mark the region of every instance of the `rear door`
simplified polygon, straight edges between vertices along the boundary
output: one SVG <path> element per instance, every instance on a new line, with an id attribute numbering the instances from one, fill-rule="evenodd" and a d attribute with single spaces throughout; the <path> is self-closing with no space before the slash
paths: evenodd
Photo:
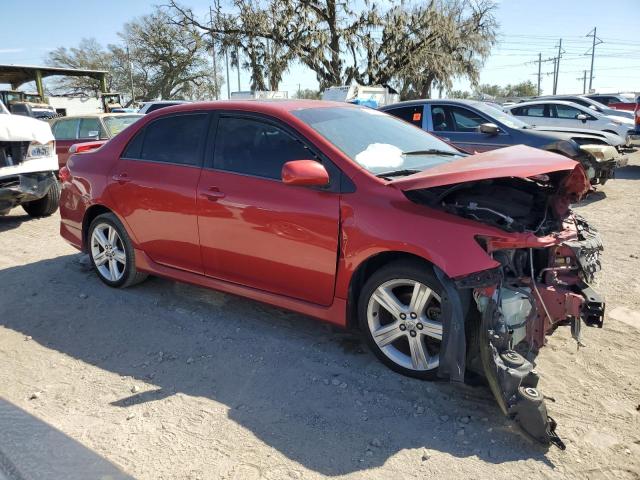
<path id="1" fill-rule="evenodd" d="M 275 119 L 230 112 L 220 114 L 215 141 L 211 149 L 210 166 L 204 169 L 198 187 L 198 207 L 200 240 L 205 275 L 266 291 L 322 305 L 330 305 L 333 300 L 337 261 L 339 222 L 339 171 L 313 152 L 303 138 Z M 288 161 L 305 159 L 321 161 L 330 173 L 331 184 L 328 188 L 289 186 L 280 181 L 282 166 Z"/>
<path id="2" fill-rule="evenodd" d="M 63 118 L 58 120 L 54 123 L 52 131 L 56 142 L 56 152 L 58 156 L 58 162 L 60 168 L 66 165 L 69 157 L 69 149 L 74 143 L 78 143 L 77 137 L 80 120 L 79 118 Z"/>
<path id="3" fill-rule="evenodd" d="M 206 112 L 190 112 L 160 117 L 149 123 L 130 141 L 110 175 L 109 182 L 109 194 L 118 207 L 118 211 L 132 231 L 139 246 L 154 262 L 171 267 L 202 274 L 196 207 L 196 190 L 202 167 L 203 153 L 209 125 L 210 114 Z"/>

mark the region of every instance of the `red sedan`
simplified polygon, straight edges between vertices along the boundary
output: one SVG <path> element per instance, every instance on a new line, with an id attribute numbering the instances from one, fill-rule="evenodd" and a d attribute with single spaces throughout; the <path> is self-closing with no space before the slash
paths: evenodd
<path id="1" fill-rule="evenodd" d="M 232 293 L 300 312 L 343 327 L 359 327 L 375 355 L 396 372 L 424 379 L 442 377 L 461 382 L 466 370 L 485 376 L 503 411 L 517 420 L 536 439 L 561 445 L 536 386 L 533 355 L 545 342 L 545 335 L 560 323 L 571 323 L 577 339 L 582 321 L 601 326 L 605 304 L 587 284 L 599 268 L 601 245 L 597 233 L 569 209 L 590 187 L 581 165 L 565 157 L 521 145 L 469 156 L 416 127 L 379 111 L 345 104 L 309 101 L 194 103 L 163 109 L 144 117 L 99 148 L 72 155 L 62 172 L 61 235 L 72 245 L 88 253 L 99 278 L 111 287 L 128 287 L 153 274 Z"/>

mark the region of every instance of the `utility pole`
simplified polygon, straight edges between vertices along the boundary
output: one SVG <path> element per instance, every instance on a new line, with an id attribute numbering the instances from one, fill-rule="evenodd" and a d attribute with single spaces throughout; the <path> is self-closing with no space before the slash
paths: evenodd
<path id="1" fill-rule="evenodd" d="M 577 80 L 582 80 L 583 82 L 583 94 L 587 93 L 586 92 L 586 86 L 587 70 L 584 70 L 583 76 L 582 77 L 578 77 Z"/>
<path id="2" fill-rule="evenodd" d="M 216 58 L 216 46 L 215 37 L 213 31 L 213 11 L 210 5 L 210 13 L 211 35 L 211 51 L 213 67 L 214 77 L 214 95 L 216 100 L 220 99 L 219 98 L 218 93 L 217 65 Z"/>
<path id="3" fill-rule="evenodd" d="M 241 91 L 240 74 L 240 59 L 238 46 L 236 44 L 236 49 L 237 69 L 237 85 L 238 91 Z"/>
<path id="4" fill-rule="evenodd" d="M 556 86 L 557 66 L 557 58 L 555 57 L 552 59 L 553 63 L 553 74 L 552 89 L 552 93 L 555 94 L 556 92 Z"/>
<path id="5" fill-rule="evenodd" d="M 129 65 L 129 74 L 131 93 L 131 106 L 134 107 L 135 101 L 135 95 L 133 78 L 132 67 L 131 57 L 130 56 L 128 44 L 126 46 L 126 52 Z"/>
<path id="6" fill-rule="evenodd" d="M 538 62 L 538 74 L 537 91 L 537 95 L 540 96 L 541 92 L 541 63 L 542 65 L 541 53 L 539 53 Z"/>
<path id="7" fill-rule="evenodd" d="M 586 37 L 593 36 L 593 41 L 591 51 L 591 65 L 590 70 L 589 91 L 593 90 L 592 89 L 593 73 L 594 66 L 595 46 L 604 42 L 596 36 L 596 27 L 594 27 L 592 31 L 587 34 Z"/>
<path id="8" fill-rule="evenodd" d="M 562 53 L 564 53 L 562 49 L 562 39 L 559 40 L 558 50 L 558 54 L 556 58 L 555 78 L 554 83 L 553 90 L 553 94 L 556 95 L 557 93 L 557 88 L 559 76 L 560 64 L 561 57 Z"/>
<path id="9" fill-rule="evenodd" d="M 229 69 L 229 64 L 228 53 L 225 49 L 225 53 L 226 73 L 227 93 L 228 99 L 230 99 L 230 88 Z"/>

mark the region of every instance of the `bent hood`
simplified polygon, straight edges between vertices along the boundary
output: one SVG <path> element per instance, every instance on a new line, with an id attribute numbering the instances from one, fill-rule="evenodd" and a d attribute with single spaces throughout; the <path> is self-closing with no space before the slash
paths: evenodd
<path id="1" fill-rule="evenodd" d="M 0 114 L 0 141 L 33 141 L 44 144 L 54 140 L 54 138 L 49 124 L 43 121 L 20 115 L 6 114 Z"/>
<path id="2" fill-rule="evenodd" d="M 560 171 L 565 171 L 569 173 L 575 170 L 580 170 L 572 175 L 575 186 L 575 193 L 581 195 L 585 193 L 589 187 L 588 181 L 580 164 L 566 157 L 553 153 L 522 145 L 517 145 L 473 155 L 434 167 L 415 174 L 391 181 L 387 184 L 403 191 L 407 191 L 481 180 L 506 177 L 512 177 L 525 178 Z M 584 177 L 585 182 L 580 181 L 580 177 Z"/>

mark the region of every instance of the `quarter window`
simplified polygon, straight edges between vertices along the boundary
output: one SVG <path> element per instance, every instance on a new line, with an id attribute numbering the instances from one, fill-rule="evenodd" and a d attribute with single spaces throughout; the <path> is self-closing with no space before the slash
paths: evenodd
<path id="1" fill-rule="evenodd" d="M 215 144 L 214 165 L 217 169 L 250 175 L 275 179 L 280 179 L 282 167 L 288 161 L 314 158 L 312 154 L 304 145 L 282 129 L 266 122 L 248 118 L 221 117 L 218 124 Z"/>
<path id="2" fill-rule="evenodd" d="M 145 127 L 144 139 L 140 155 L 140 159 L 160 162 L 187 165 L 199 165 L 201 160 L 201 153 L 203 142 L 206 136 L 208 114 L 188 114 L 184 115 L 177 115 L 161 118 L 151 123 Z M 131 146 L 131 154 L 135 154 L 134 147 L 137 139 L 133 140 L 124 155 L 128 155 Z"/>
<path id="3" fill-rule="evenodd" d="M 54 128 L 54 136 L 56 140 L 73 140 L 77 139 L 77 132 L 79 123 L 79 119 L 75 119 L 61 120 L 56 122 Z"/>
<path id="4" fill-rule="evenodd" d="M 83 118 L 80 122 L 80 126 L 78 136 L 79 139 L 94 138 L 107 138 L 103 131 L 97 118 Z"/>

